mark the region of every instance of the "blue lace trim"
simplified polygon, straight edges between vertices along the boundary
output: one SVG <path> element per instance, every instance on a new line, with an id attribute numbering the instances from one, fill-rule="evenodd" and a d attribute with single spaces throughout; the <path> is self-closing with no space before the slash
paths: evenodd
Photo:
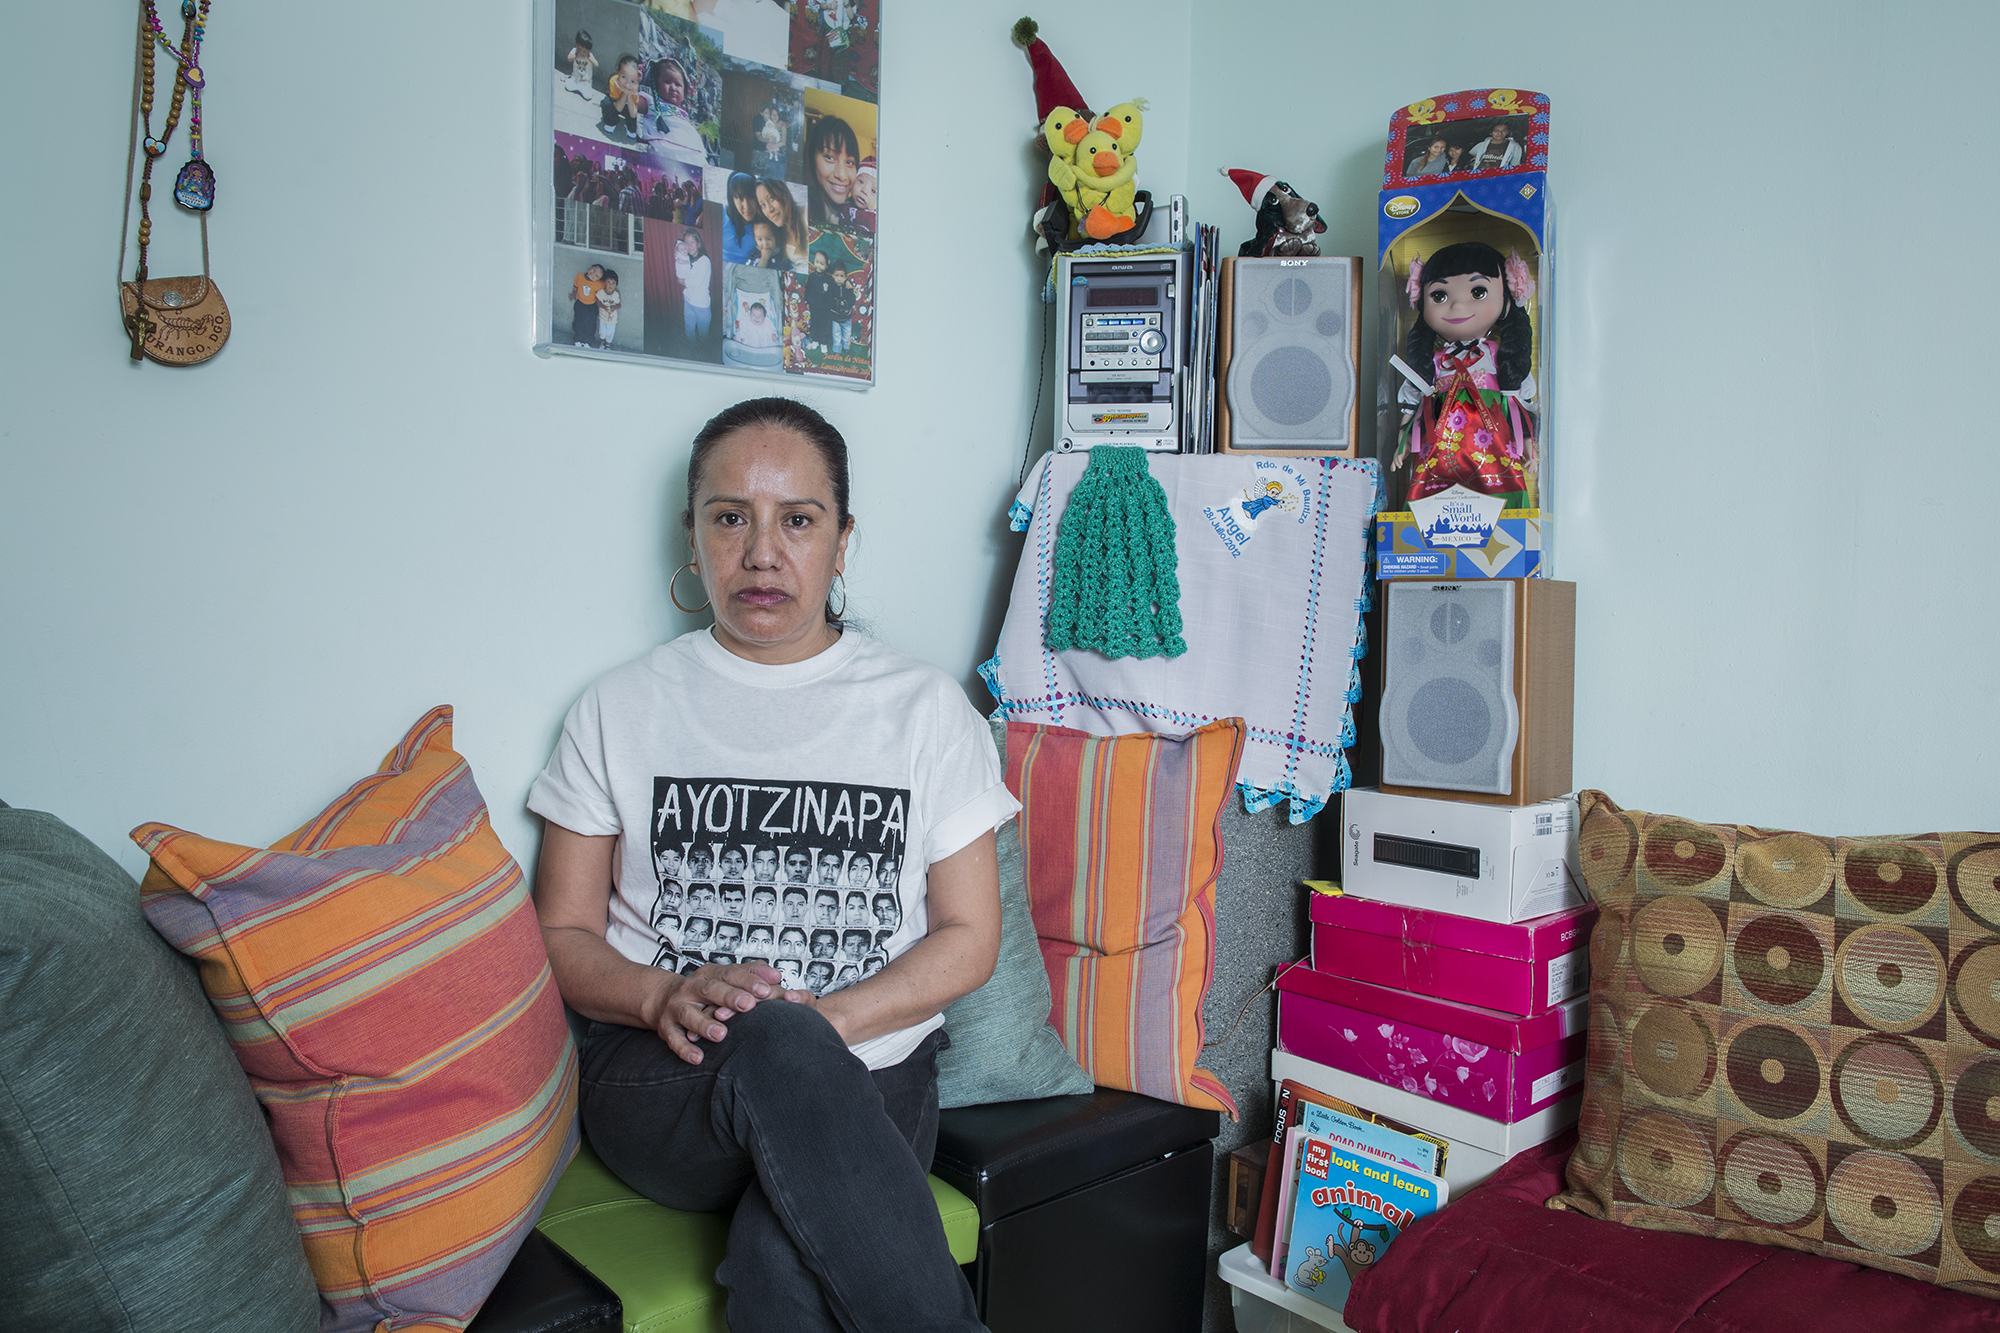
<path id="1" fill-rule="evenodd" d="M 976 670 L 998 703 L 1000 711 L 1005 714 L 1009 709 L 999 678 L 999 657 L 997 652 L 993 657 L 977 666 Z"/>
<path id="2" fill-rule="evenodd" d="M 1332 796 L 1320 797 L 1304 793 L 1288 781 L 1270 790 L 1239 783 L 1238 787 L 1246 812 L 1255 813 L 1275 806 L 1281 801 L 1288 801 L 1287 822 L 1293 825 L 1304 824 L 1325 807 Z M 1338 765 L 1332 792 L 1337 793 L 1351 785 L 1351 771 L 1343 755 L 1337 761 Z"/>

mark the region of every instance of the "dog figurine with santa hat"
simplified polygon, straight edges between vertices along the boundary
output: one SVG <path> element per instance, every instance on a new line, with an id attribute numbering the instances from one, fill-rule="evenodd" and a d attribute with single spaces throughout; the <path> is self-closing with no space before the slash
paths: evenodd
<path id="1" fill-rule="evenodd" d="M 1239 246 L 1239 257 L 1313 257 L 1321 254 L 1315 237 L 1328 229 L 1315 204 L 1299 195 L 1289 184 L 1269 175 L 1240 169 L 1221 169 L 1221 174 L 1236 184 L 1256 214 L 1257 235 Z"/>

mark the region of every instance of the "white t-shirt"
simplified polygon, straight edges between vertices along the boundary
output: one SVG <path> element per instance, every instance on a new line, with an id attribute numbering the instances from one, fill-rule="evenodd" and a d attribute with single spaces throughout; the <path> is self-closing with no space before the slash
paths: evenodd
<path id="1" fill-rule="evenodd" d="M 871 974 L 927 934 L 927 868 L 1005 823 L 1020 808 L 1004 785 L 987 725 L 943 672 L 849 629 L 832 647 L 802 662 L 772 667 L 736 657 L 703 629 L 682 636 L 593 682 L 569 713 L 555 752 L 529 793 L 528 808 L 579 835 L 622 835 L 606 938 L 627 959 L 688 971 L 704 961 L 767 960 L 794 986 L 826 994 Z M 871 1069 L 897 1064 L 943 1021 L 941 1015 L 851 1047 Z"/>
<path id="2" fill-rule="evenodd" d="M 711 294 L 709 288 L 711 273 L 711 263 L 706 255 L 691 257 L 677 251 L 674 262 L 677 274 L 684 287 L 684 303 L 689 308 L 707 310 L 711 303 Z"/>
<path id="3" fill-rule="evenodd" d="M 1490 139 L 1477 145 L 1471 150 L 1474 155 L 1471 165 L 1473 170 L 1507 170 L 1520 164 L 1523 155 L 1520 142 L 1510 139 L 1504 148 L 1495 148 Z"/>

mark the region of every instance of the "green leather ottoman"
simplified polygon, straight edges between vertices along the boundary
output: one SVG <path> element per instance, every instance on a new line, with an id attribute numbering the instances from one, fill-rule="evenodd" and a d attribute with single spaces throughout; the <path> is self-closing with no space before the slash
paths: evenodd
<path id="1" fill-rule="evenodd" d="M 623 1303 L 623 1328 L 629 1333 L 727 1333 L 725 1293 L 712 1278 L 723 1257 L 728 1223 L 727 1215 L 679 1212 L 646 1200 L 612 1174 L 585 1143 L 552 1192 L 536 1228 L 613 1290 Z M 960 1264 L 970 1263 L 977 1253 L 980 1222 L 976 1209 L 964 1195 L 933 1176 L 930 1181 L 953 1257 Z"/>

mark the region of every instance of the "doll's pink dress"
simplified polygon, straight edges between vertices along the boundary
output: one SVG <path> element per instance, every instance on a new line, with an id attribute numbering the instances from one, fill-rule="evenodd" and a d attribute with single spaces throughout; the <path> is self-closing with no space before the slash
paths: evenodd
<path id="1" fill-rule="evenodd" d="M 1533 438 L 1533 417 L 1520 409 L 1518 397 L 1501 393 L 1497 378 L 1497 343 L 1489 338 L 1474 343 L 1442 343 L 1433 354 L 1433 393 L 1422 400 L 1411 445 L 1420 456 L 1407 495 L 1413 501 L 1460 484 L 1479 494 L 1502 497 L 1509 508 L 1530 507 L 1529 482 L 1521 461 Z"/>

